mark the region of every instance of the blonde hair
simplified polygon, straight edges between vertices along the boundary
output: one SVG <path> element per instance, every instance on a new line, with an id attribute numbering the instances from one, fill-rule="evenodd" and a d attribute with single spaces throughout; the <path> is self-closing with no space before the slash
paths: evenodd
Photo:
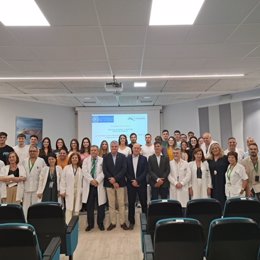
<path id="1" fill-rule="evenodd" d="M 213 160 L 214 158 L 214 156 L 212 152 L 213 148 L 216 146 L 219 148 L 220 152 L 220 157 L 221 159 L 224 155 L 224 152 L 219 143 L 213 143 L 210 147 L 210 155 L 208 159 Z"/>

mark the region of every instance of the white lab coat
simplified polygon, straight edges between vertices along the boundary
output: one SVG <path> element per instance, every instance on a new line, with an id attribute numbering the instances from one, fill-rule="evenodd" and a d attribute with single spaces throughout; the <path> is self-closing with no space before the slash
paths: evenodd
<path id="1" fill-rule="evenodd" d="M 26 173 L 26 180 L 24 183 L 24 192 L 37 192 L 39 183 L 39 179 L 42 168 L 46 166 L 44 159 L 38 157 L 35 162 L 30 172 L 29 163 L 29 158 L 25 159 L 22 163 Z"/>
<path id="2" fill-rule="evenodd" d="M 248 179 L 244 166 L 238 163 L 237 163 L 233 169 L 230 175 L 230 181 L 227 175 L 228 171 L 230 166 L 229 166 L 225 175 L 226 178 L 225 191 L 227 198 L 238 197 L 244 197 L 245 195 L 245 193 L 241 194 L 240 193 L 242 189 L 242 181 Z"/>
<path id="3" fill-rule="evenodd" d="M 42 168 L 40 175 L 39 183 L 38 187 L 37 194 L 43 194 L 43 192 L 45 188 L 47 181 L 49 173 L 49 166 L 44 166 L 46 167 Z M 60 180 L 62 172 L 62 168 L 60 166 L 56 166 L 57 180 L 57 187 L 58 193 L 60 190 Z M 39 199 L 38 197 L 38 201 L 41 202 L 42 199 Z M 61 202 L 60 200 L 59 202 Z"/>
<path id="4" fill-rule="evenodd" d="M 21 201 L 23 197 L 24 187 L 24 182 L 22 181 L 17 183 L 16 201 Z M 1 176 L 3 177 L 7 177 L 9 172 L 10 166 L 11 165 L 7 165 L 3 167 L 2 166 L 0 173 Z M 0 194 L 1 194 L 1 198 L 6 198 L 7 196 L 7 191 L 6 187 L 7 187 L 6 183 L 3 183 L 3 185 L 1 185 L 1 189 Z M 19 166 L 18 164 L 19 172 L 19 176 L 27 177 L 23 166 Z"/>
<path id="5" fill-rule="evenodd" d="M 76 183 L 77 191 L 75 199 L 74 196 L 74 189 L 75 181 L 72 164 L 65 166 L 61 174 L 60 190 L 60 194 L 66 194 L 65 199 L 66 205 L 66 209 L 70 211 L 73 211 L 77 213 L 80 211 L 81 207 L 81 201 L 82 181 L 82 170 L 79 166 L 76 173 L 78 182 Z M 75 200 L 75 204 L 74 206 L 74 202 Z"/>
<path id="6" fill-rule="evenodd" d="M 189 163 L 189 165 L 191 172 L 191 185 L 193 192 L 193 194 L 192 199 L 207 198 L 208 198 L 207 190 L 208 188 L 212 188 L 212 185 L 210 173 L 208 163 L 207 161 L 201 162 L 201 164 L 202 178 L 200 179 L 197 178 L 197 166 L 195 161 L 193 161 Z"/>
<path id="7" fill-rule="evenodd" d="M 170 175 L 169 173 L 168 179 L 170 183 L 170 199 L 175 199 L 181 202 L 182 207 L 186 207 L 187 203 L 189 200 L 189 189 L 191 177 L 191 173 L 190 168 L 188 162 L 185 161 L 181 159 L 180 160 L 178 164 L 175 160 L 170 161 Z M 180 189 L 177 189 L 175 185 L 178 183 L 180 183 L 184 186 Z"/>
<path id="8" fill-rule="evenodd" d="M 92 165 L 91 156 L 87 157 L 89 158 L 84 159 L 82 167 L 83 177 L 83 184 L 82 197 L 82 201 L 83 203 L 87 203 L 89 192 L 90 187 L 90 183 L 93 179 L 91 172 Z M 102 166 L 103 162 L 103 158 L 102 158 L 98 156 L 97 158 L 96 167 L 96 175 L 95 179 L 99 184 L 97 188 L 98 196 L 98 206 L 102 205 L 106 203 L 106 193 L 105 189 L 103 185 L 104 176 Z"/>

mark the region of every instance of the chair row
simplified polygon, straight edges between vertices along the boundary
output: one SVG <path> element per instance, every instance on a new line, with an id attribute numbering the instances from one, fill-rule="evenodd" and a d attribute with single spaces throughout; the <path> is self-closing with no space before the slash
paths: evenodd
<path id="1" fill-rule="evenodd" d="M 256 222 L 248 218 L 239 218 L 233 217 L 231 218 L 223 218 L 213 220 L 210 226 L 208 239 L 205 239 L 203 228 L 199 221 L 191 218 L 176 218 L 160 220 L 156 224 L 154 236 L 154 241 L 152 241 L 151 235 L 144 235 L 144 260 L 163 260 L 167 259 L 178 260 L 202 260 L 206 258 L 206 260 L 218 260 L 222 259 L 235 260 L 257 260 L 259 256 L 260 235 L 259 228 Z M 206 242 L 206 251 L 204 248 Z"/>
<path id="2" fill-rule="evenodd" d="M 145 234 L 149 234 L 153 237 L 154 233 L 155 225 L 158 220 L 169 218 L 181 218 L 179 217 L 193 218 L 199 221 L 202 225 L 205 237 L 209 236 L 208 235 L 209 226 L 212 220 L 222 217 L 222 209 L 221 205 L 218 200 L 212 199 L 198 199 L 194 200 L 190 200 L 187 204 L 187 207 L 184 213 L 179 201 L 173 200 L 157 200 L 151 201 L 148 207 L 147 215 L 141 213 L 141 219 L 142 239 Z M 225 208 L 224 207 L 223 217 L 244 217 L 253 219 L 259 226 L 260 220 L 260 202 L 253 198 L 233 198 L 226 201 Z"/>
<path id="3" fill-rule="evenodd" d="M 69 256 L 69 260 L 73 260 L 73 254 L 77 246 L 78 242 L 79 220 L 79 216 L 73 216 L 71 220 L 67 226 L 65 219 L 64 213 L 62 207 L 59 203 L 51 202 L 43 202 L 32 205 L 28 210 L 27 222 L 35 229 L 39 243 L 39 247 L 43 253 L 48 247 L 50 243 L 53 238 L 58 237 L 61 241 L 60 249 L 60 253 Z M 20 205 L 10 204 L 0 204 L 0 224 L 6 224 L 17 223 L 21 224 L 26 222 L 22 208 Z M 25 256 L 20 259 L 27 259 Z M 2 244 L 0 239 L 0 249 Z"/>

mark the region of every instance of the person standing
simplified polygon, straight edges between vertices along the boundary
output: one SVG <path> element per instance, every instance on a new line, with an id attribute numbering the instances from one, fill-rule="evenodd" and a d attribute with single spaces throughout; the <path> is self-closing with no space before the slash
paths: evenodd
<path id="1" fill-rule="evenodd" d="M 0 132 L 0 160 L 4 162 L 6 166 L 8 162 L 8 156 L 10 152 L 14 151 L 13 148 L 6 144 L 7 137 L 7 133 L 3 132 Z"/>
<path id="2" fill-rule="evenodd" d="M 210 156 L 208 160 L 209 168 L 211 176 L 212 184 L 212 188 L 211 197 L 216 199 L 220 201 L 223 209 L 225 204 L 226 199 L 225 190 L 225 174 L 227 170 L 229 163 L 227 159 L 227 157 L 218 143 L 213 143 L 210 147 Z"/>
<path id="3" fill-rule="evenodd" d="M 154 148 L 154 146 L 152 142 L 152 138 L 151 134 L 147 133 L 145 136 L 145 140 L 146 142 L 143 146 L 142 144 L 141 150 L 141 154 L 147 158 L 148 161 L 149 156 L 153 155 L 155 153 Z"/>
<path id="4" fill-rule="evenodd" d="M 48 156 L 53 153 L 52 147 L 51 145 L 51 141 L 49 137 L 45 137 L 42 141 L 42 146 L 39 151 L 39 157 L 43 158 L 46 164 L 47 166 L 48 164 Z"/>
<path id="5" fill-rule="evenodd" d="M 10 152 L 8 156 L 8 165 L 7 165 L 3 167 L 2 168 L 0 172 L 0 176 L 5 178 L 5 182 L 1 186 L 1 190 L 0 192 L 2 200 L 2 203 L 16 203 L 20 204 L 22 198 L 24 186 L 24 182 L 26 179 L 25 175 L 26 177 L 25 171 L 23 166 L 19 165 L 19 159 L 18 155 L 14 152 Z"/>
<path id="6" fill-rule="evenodd" d="M 154 142 L 155 154 L 149 157 L 148 160 L 148 165 L 149 181 L 151 188 L 151 199 L 154 200 L 159 198 L 159 196 L 163 199 L 167 199 L 169 194 L 169 184 L 168 177 L 170 170 L 169 162 L 169 158 L 163 155 L 162 154 L 162 146 L 160 142 Z"/>
<path id="7" fill-rule="evenodd" d="M 66 223 L 68 224 L 70 221 L 73 215 L 79 215 L 79 212 L 81 208 L 81 197 L 82 181 L 82 177 L 81 160 L 80 156 L 78 152 L 72 152 L 69 158 L 69 163 L 63 170 L 63 171 L 61 175 L 60 190 L 60 196 L 65 199 L 66 209 L 65 213 Z"/>
<path id="8" fill-rule="evenodd" d="M 40 173 L 43 167 L 46 166 L 45 162 L 42 158 L 38 157 L 38 148 L 35 146 L 30 146 L 29 149 L 29 158 L 25 159 L 22 163 L 26 173 L 26 179 L 24 183 L 23 205 L 23 208 L 25 216 L 27 216 L 27 212 L 29 207 L 33 204 L 37 203 L 38 199 L 37 196 L 37 192 L 39 183 L 39 179 Z"/>
<path id="9" fill-rule="evenodd" d="M 235 138 L 233 137 L 229 137 L 228 140 L 228 146 L 226 150 L 225 149 L 224 153 L 226 156 L 229 152 L 233 151 L 231 152 L 236 152 L 238 155 L 238 162 L 239 162 L 243 159 L 244 153 L 244 151 L 240 148 L 237 147 L 237 142 Z"/>
<path id="10" fill-rule="evenodd" d="M 57 160 L 56 155 L 57 154 L 53 153 L 48 155 L 48 165 L 50 166 L 45 166 L 41 171 L 40 175 L 39 184 L 38 188 L 37 193 L 38 200 L 43 202 L 50 201 L 58 202 L 60 194 L 59 195 L 60 189 L 60 180 L 62 172 L 62 168 L 59 166 L 57 166 Z"/>
<path id="11" fill-rule="evenodd" d="M 258 156 L 258 146 L 256 143 L 252 143 L 248 145 L 249 152 L 249 156 L 242 160 L 241 163 L 245 168 L 248 176 L 248 181 L 247 196 L 253 196 L 257 198 L 260 202 L 260 160 Z"/>
<path id="12" fill-rule="evenodd" d="M 211 155 L 210 156 L 211 145 L 215 143 L 217 143 L 217 142 L 213 140 L 211 134 L 209 132 L 205 132 L 202 137 L 203 138 L 203 142 L 200 147 L 203 151 L 205 158 L 206 159 L 208 159 Z"/>
<path id="13" fill-rule="evenodd" d="M 110 223 L 109 227 L 106 229 L 109 231 L 113 230 L 116 226 L 116 196 L 118 201 L 119 215 L 121 228 L 125 230 L 129 230 L 125 222 L 125 200 L 124 196 L 125 192 L 126 180 L 125 181 L 127 167 L 126 160 L 126 156 L 118 152 L 119 146 L 118 141 L 112 141 L 110 145 L 110 149 L 111 151 L 108 155 L 104 157 L 103 162 L 103 172 L 105 177 L 104 180 L 104 187 L 106 188 L 109 205 L 109 209 Z"/>
<path id="14" fill-rule="evenodd" d="M 133 153 L 127 157 L 127 181 L 128 203 L 128 219 L 130 224 L 129 226 L 129 230 L 133 230 L 135 223 L 135 205 L 137 194 L 142 208 L 142 212 L 146 214 L 147 210 L 147 184 L 146 180 L 148 169 L 148 165 L 146 157 L 140 154 L 141 150 L 141 145 L 136 142 L 133 146 Z"/>
<path id="15" fill-rule="evenodd" d="M 211 196 L 212 183 L 210 174 L 208 162 L 205 159 L 203 152 L 201 148 L 195 148 L 194 152 L 193 153 L 193 161 L 189 163 L 189 166 L 191 170 L 191 180 L 190 195 L 192 199 L 194 199 L 207 198 Z"/>
<path id="16" fill-rule="evenodd" d="M 90 156 L 84 159 L 82 168 L 83 176 L 83 180 L 82 203 L 86 203 L 87 217 L 87 226 L 85 231 L 89 231 L 94 228 L 94 213 L 95 205 L 98 204 L 97 211 L 97 223 L 100 230 L 103 231 L 105 230 L 104 225 L 105 212 L 106 196 L 104 185 L 104 175 L 102 167 L 103 162 L 103 158 L 98 156 L 99 153 L 98 146 L 92 145 L 90 149 Z"/>
<path id="17" fill-rule="evenodd" d="M 135 133 L 131 133 L 130 136 L 130 142 L 132 142 L 128 145 L 130 148 L 132 152 L 133 150 L 133 146 L 136 142 L 137 144 L 137 134 Z"/>
<path id="18" fill-rule="evenodd" d="M 248 177 L 245 170 L 245 167 L 239 163 L 238 162 L 238 155 L 236 152 L 232 151 L 227 154 L 227 155 L 229 163 L 226 174 L 226 183 L 225 190 L 227 199 L 234 197 L 245 197 L 245 192 L 247 187 L 248 181 Z"/>
<path id="19" fill-rule="evenodd" d="M 176 147 L 174 150 L 174 158 L 175 159 L 170 162 L 170 173 L 168 177 L 168 179 L 170 183 L 170 199 L 174 199 L 179 201 L 184 209 L 185 208 L 189 199 L 189 190 L 191 178 L 191 173 L 188 162 L 182 159 L 181 158 L 181 152 L 180 148 Z"/>
<path id="20" fill-rule="evenodd" d="M 15 151 L 19 158 L 19 163 L 21 164 L 27 157 L 28 159 L 29 153 L 29 145 L 27 145 L 25 144 L 26 140 L 26 138 L 25 134 L 21 134 L 23 133 L 19 134 L 18 133 L 17 138 L 18 143 L 17 145 L 13 147 L 14 151 Z"/>

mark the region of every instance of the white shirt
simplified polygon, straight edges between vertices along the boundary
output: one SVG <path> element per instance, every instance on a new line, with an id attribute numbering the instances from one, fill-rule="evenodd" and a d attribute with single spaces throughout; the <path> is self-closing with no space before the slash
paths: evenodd
<path id="1" fill-rule="evenodd" d="M 158 166 L 159 167 L 160 167 L 160 163 L 161 155 L 158 156 L 156 155 Z"/>
<path id="2" fill-rule="evenodd" d="M 119 148 L 121 147 L 119 145 L 118 152 L 124 154 L 127 158 L 128 155 L 132 153 L 131 148 L 127 146 L 123 149 Z"/>
<path id="3" fill-rule="evenodd" d="M 152 144 L 148 146 L 147 144 L 146 144 L 142 146 L 141 154 L 147 158 L 148 160 L 149 156 L 150 156 L 154 154 L 155 153 L 154 149 L 154 145 Z"/>
<path id="4" fill-rule="evenodd" d="M 135 155 L 132 156 L 133 166 L 135 177 L 136 177 L 137 168 L 139 156 L 133 156 Z"/>
<path id="5" fill-rule="evenodd" d="M 29 157 L 29 147 L 31 146 L 27 145 L 23 146 L 25 147 L 20 147 L 17 145 L 13 147 L 14 150 L 17 154 L 19 158 L 19 164 L 22 165 L 22 163 L 25 159 Z"/>
<path id="6" fill-rule="evenodd" d="M 244 151 L 240 148 L 238 148 L 236 147 L 235 151 L 238 155 L 238 161 L 241 161 L 242 160 L 244 155 Z M 225 155 L 229 154 L 227 153 L 230 152 L 229 149 L 226 149 L 224 152 Z"/>

